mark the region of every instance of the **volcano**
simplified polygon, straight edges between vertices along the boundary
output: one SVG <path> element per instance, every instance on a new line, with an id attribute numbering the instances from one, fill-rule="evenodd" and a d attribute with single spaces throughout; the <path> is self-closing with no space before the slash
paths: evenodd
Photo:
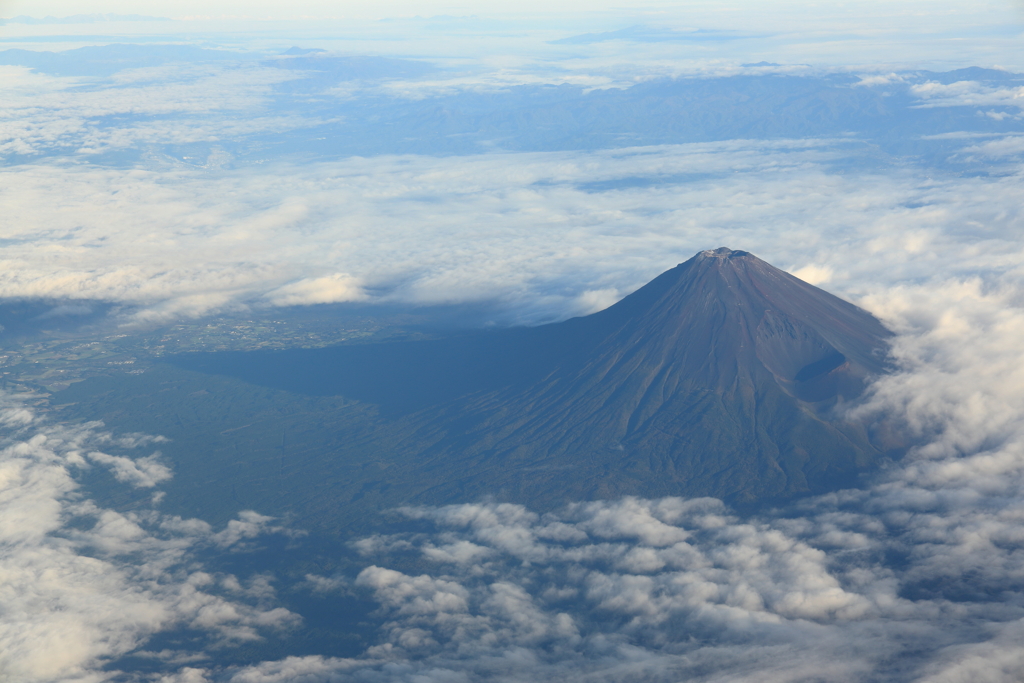
<path id="1" fill-rule="evenodd" d="M 886 372 L 891 333 L 872 315 L 745 252 L 722 248 L 699 253 L 600 313 L 548 325 L 466 333 L 428 340 L 340 345 L 332 348 L 186 354 L 166 359 L 143 373 L 83 381 L 59 394 L 66 414 L 105 421 L 111 428 L 170 436 L 162 451 L 176 468 L 163 505 L 180 513 L 214 519 L 245 506 L 273 515 L 289 515 L 309 526 L 344 534 L 380 516 L 378 511 L 406 504 L 446 504 L 490 497 L 553 510 L 567 502 L 623 496 L 712 496 L 753 508 L 802 495 L 852 486 L 885 455 L 869 427 L 843 417 L 873 378 Z"/>
<path id="2" fill-rule="evenodd" d="M 871 378 L 885 372 L 890 332 L 869 313 L 774 267 L 747 252 L 723 248 L 701 252 L 600 313 L 537 328 L 520 345 L 543 357 L 546 373 L 534 381 L 470 395 L 416 415 L 416 457 L 428 469 L 446 463 L 463 474 L 455 481 L 442 483 L 430 498 L 439 501 L 469 489 L 475 492 L 500 491 L 511 499 L 559 499 L 571 488 L 573 495 L 591 498 L 623 495 L 712 495 L 738 502 L 763 500 L 851 485 L 856 473 L 872 466 L 880 454 L 864 427 L 842 419 L 843 405 L 860 395 Z M 520 356 L 510 361 L 522 369 L 526 364 Z"/>

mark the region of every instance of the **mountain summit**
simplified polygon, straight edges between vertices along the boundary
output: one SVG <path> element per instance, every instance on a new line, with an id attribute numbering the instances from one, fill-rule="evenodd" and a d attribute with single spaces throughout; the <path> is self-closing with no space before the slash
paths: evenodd
<path id="1" fill-rule="evenodd" d="M 783 390 L 801 400 L 815 402 L 858 393 L 865 376 L 883 371 L 890 333 L 869 313 L 766 263 L 749 253 L 725 248 L 700 252 L 610 308 L 579 321 L 593 334 L 606 337 L 598 355 L 616 362 L 608 368 L 608 378 L 636 373 L 629 382 L 659 386 L 695 383 L 726 390 L 767 370 Z"/>

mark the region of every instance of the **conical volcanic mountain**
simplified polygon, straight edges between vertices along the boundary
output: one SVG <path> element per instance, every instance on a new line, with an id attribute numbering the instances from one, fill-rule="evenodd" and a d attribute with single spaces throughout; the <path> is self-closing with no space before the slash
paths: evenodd
<path id="1" fill-rule="evenodd" d="M 890 333 L 870 313 L 789 275 L 746 252 L 723 248 L 696 255 L 606 310 L 593 315 L 535 329 L 528 346 L 560 350 L 547 375 L 526 387 L 517 386 L 455 401 L 442 409 L 424 411 L 416 442 L 422 459 L 456 462 L 477 491 L 500 489 L 513 498 L 558 497 L 569 487 L 586 496 L 679 494 L 723 496 L 737 501 L 762 499 L 851 484 L 851 474 L 872 464 L 879 454 L 862 427 L 840 421 L 834 407 L 862 392 L 866 378 L 883 371 Z M 443 484 L 444 497 L 466 482 Z"/>
<path id="2" fill-rule="evenodd" d="M 408 503 L 448 503 L 490 496 L 545 508 L 571 501 L 628 495 L 718 496 L 735 503 L 757 504 L 856 484 L 856 474 L 873 466 L 881 455 L 864 426 L 843 421 L 843 404 L 856 397 L 872 376 L 884 372 L 890 334 L 872 315 L 743 251 L 723 248 L 699 253 L 602 312 L 549 325 L 464 334 L 450 338 L 271 352 L 192 354 L 170 359 L 176 368 L 244 380 L 244 386 L 285 390 L 272 400 L 249 391 L 249 409 L 237 400 L 217 404 L 194 372 L 175 377 L 148 373 L 134 382 L 154 382 L 145 395 L 121 400 L 122 409 L 174 416 L 167 430 L 181 429 L 180 444 L 224 443 L 220 456 L 202 457 L 182 452 L 195 463 L 179 476 L 184 493 L 201 506 L 200 487 L 231 488 L 242 502 L 250 491 L 272 491 L 280 511 L 332 521 Z M 194 388 L 178 401 L 208 401 L 210 408 L 182 411 L 165 388 L 172 380 Z M 289 417 L 277 407 L 304 393 L 306 402 Z M 255 430 L 276 436 L 236 444 Z"/>

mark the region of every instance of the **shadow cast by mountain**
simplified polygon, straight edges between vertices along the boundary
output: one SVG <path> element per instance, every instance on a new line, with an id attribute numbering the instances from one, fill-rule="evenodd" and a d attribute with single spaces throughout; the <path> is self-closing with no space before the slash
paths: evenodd
<path id="1" fill-rule="evenodd" d="M 252 384 L 313 396 L 342 396 L 378 406 L 383 415 L 397 417 L 443 404 L 467 395 L 513 387 L 526 387 L 550 373 L 567 354 L 584 354 L 594 341 L 578 333 L 575 328 L 520 328 L 459 334 L 449 338 L 418 341 L 398 341 L 319 348 L 276 351 L 193 353 L 168 356 L 164 361 L 182 369 L 237 378 Z"/>

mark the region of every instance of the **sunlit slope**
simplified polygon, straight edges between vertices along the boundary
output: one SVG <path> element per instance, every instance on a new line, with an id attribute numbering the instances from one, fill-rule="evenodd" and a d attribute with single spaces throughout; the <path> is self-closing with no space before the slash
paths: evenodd
<path id="1" fill-rule="evenodd" d="M 744 252 L 720 249 L 700 253 L 601 313 L 544 326 L 468 334 L 441 339 L 274 352 L 187 354 L 139 375 L 85 381 L 60 394 L 69 414 L 105 420 L 114 428 L 165 434 L 173 440 L 162 448 L 177 470 L 165 503 L 190 514 L 215 514 L 244 505 L 273 514 L 293 514 L 313 525 L 338 528 L 388 507 L 409 503 L 445 503 L 491 496 L 544 507 L 573 500 L 624 495 L 710 495 L 750 504 L 856 484 L 857 473 L 871 467 L 880 455 L 865 426 L 844 422 L 841 410 L 884 365 L 890 333 L 871 315 Z"/>

